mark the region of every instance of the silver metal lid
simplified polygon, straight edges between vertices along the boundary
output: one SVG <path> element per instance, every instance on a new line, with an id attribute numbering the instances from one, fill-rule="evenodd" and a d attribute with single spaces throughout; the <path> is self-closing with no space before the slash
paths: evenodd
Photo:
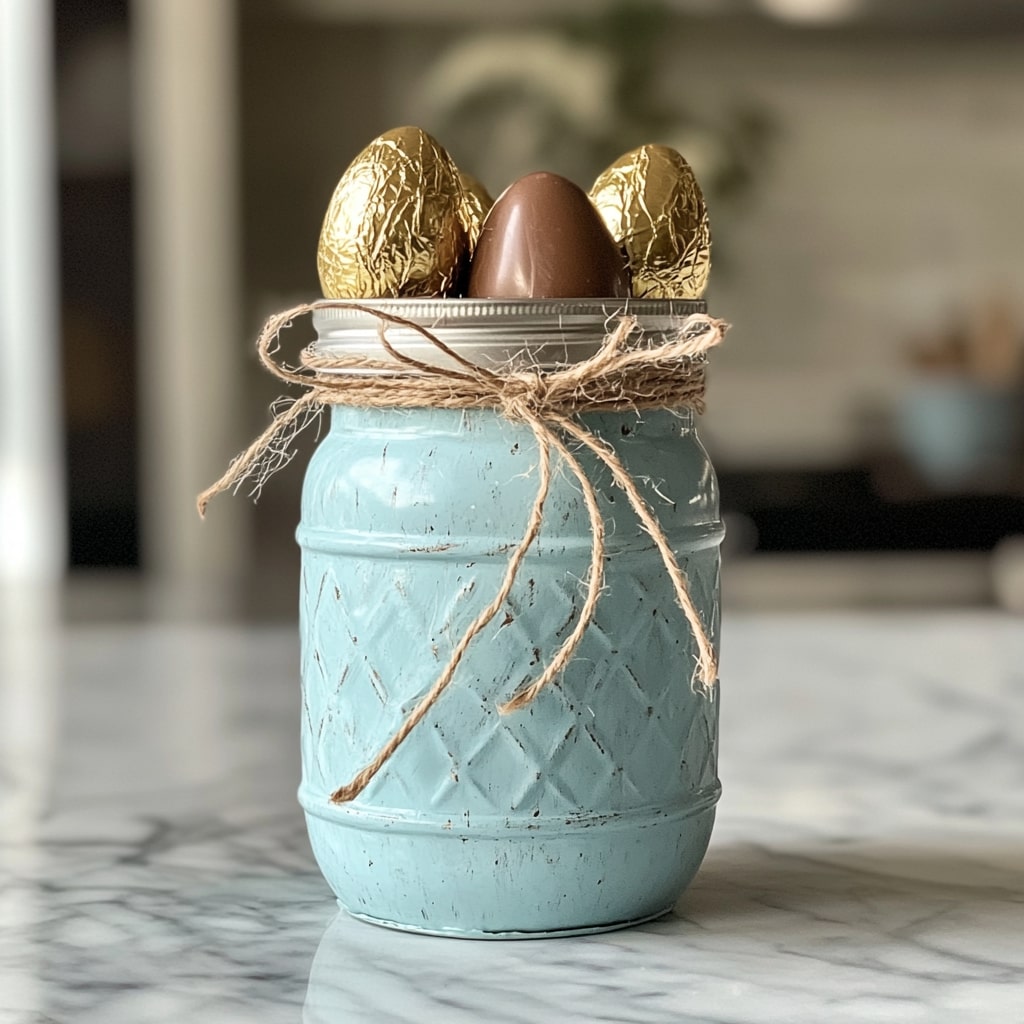
<path id="1" fill-rule="evenodd" d="M 677 329 L 686 316 L 707 311 L 704 300 L 589 299 L 421 299 L 337 300 L 335 304 L 315 310 L 312 319 L 319 335 L 314 347 L 319 354 L 341 356 L 361 355 L 381 359 L 389 358 L 380 343 L 381 320 L 371 310 L 406 319 L 430 331 L 449 347 L 471 361 L 486 366 L 526 365 L 544 368 L 574 363 L 592 356 L 622 313 L 637 317 L 639 327 L 652 345 Z M 414 329 L 404 325 L 384 323 L 389 343 L 401 352 L 423 362 L 440 366 L 453 366 L 453 362 Z"/>

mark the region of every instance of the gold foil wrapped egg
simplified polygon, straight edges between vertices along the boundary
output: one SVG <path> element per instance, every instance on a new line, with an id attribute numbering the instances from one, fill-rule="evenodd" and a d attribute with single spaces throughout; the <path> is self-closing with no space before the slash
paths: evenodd
<path id="1" fill-rule="evenodd" d="M 699 185 L 689 164 L 676 150 L 661 145 L 646 145 L 623 155 L 598 176 L 589 195 L 612 235 L 627 251 L 632 277 L 633 297 L 659 299 L 693 299 L 702 297 L 709 276 L 711 240 L 706 205 Z"/>
<path id="2" fill-rule="evenodd" d="M 417 127 L 402 127 L 386 132 L 368 145 L 351 163 L 338 182 L 327 209 L 319 241 L 317 260 L 323 295 L 328 298 L 371 298 L 445 295 L 456 287 L 468 258 L 468 242 L 461 218 L 464 195 L 455 164 L 437 141 Z"/>
<path id="3" fill-rule="evenodd" d="M 463 192 L 460 208 L 460 220 L 466 234 L 470 252 L 475 248 L 483 221 L 493 204 L 493 199 L 482 184 L 473 176 L 460 170 L 459 177 Z"/>

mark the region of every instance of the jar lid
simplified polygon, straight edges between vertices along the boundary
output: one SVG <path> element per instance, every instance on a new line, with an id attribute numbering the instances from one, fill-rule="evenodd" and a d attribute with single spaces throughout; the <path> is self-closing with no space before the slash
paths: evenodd
<path id="1" fill-rule="evenodd" d="M 649 344 L 657 344 L 676 331 L 685 317 L 707 311 L 704 300 L 602 299 L 408 299 L 338 300 L 315 310 L 312 319 L 319 335 L 313 349 L 322 356 L 366 356 L 377 359 L 389 358 L 380 341 L 381 319 L 368 310 L 403 318 L 428 330 L 464 358 L 487 367 L 517 365 L 545 368 L 578 362 L 595 354 L 620 315 L 634 315 Z M 384 322 L 389 343 L 400 352 L 428 364 L 449 367 L 456 365 L 413 327 Z"/>

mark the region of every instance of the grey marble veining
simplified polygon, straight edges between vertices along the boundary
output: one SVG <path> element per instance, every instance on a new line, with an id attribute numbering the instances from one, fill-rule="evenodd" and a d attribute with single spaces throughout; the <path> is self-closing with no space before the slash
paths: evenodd
<path id="1" fill-rule="evenodd" d="M 462 942 L 390 932 L 340 916 L 311 859 L 294 793 L 298 777 L 297 641 L 293 631 L 155 626 L 54 630 L 29 620 L 0 632 L 0 1023 L 163 1024 L 167 1022 L 565 1022 L 974 1022 L 1024 1022 L 1024 622 L 1006 616 L 952 615 L 732 616 L 724 625 L 721 813 L 704 868 L 671 917 L 630 930 L 585 938 L 503 943 Z"/>

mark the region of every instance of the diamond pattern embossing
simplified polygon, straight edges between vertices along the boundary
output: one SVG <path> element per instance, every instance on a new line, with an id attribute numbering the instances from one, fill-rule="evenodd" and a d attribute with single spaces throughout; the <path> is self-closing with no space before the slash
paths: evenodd
<path id="1" fill-rule="evenodd" d="M 581 600 L 577 582 L 562 570 L 532 564 L 523 570 L 530 583 L 517 591 L 506 616 L 475 640 L 448 691 L 361 798 L 377 806 L 428 808 L 448 815 L 574 814 L 676 804 L 714 783 L 715 742 L 709 726 L 707 701 L 690 690 L 694 653 L 685 622 L 650 553 L 640 553 L 609 567 L 608 590 L 575 658 L 561 678 L 526 709 L 503 717 L 496 707 L 537 671 L 571 626 Z M 303 585 L 303 674 L 307 691 L 302 743 L 313 745 L 319 778 L 311 781 L 328 792 L 349 778 L 376 752 L 431 683 L 482 599 L 497 583 L 498 566 L 433 563 L 403 569 L 400 591 L 395 587 L 394 561 L 347 561 L 344 580 L 337 575 L 338 560 L 307 555 Z M 712 600 L 718 553 L 698 551 L 691 559 L 690 578 L 698 603 L 718 615 Z"/>

